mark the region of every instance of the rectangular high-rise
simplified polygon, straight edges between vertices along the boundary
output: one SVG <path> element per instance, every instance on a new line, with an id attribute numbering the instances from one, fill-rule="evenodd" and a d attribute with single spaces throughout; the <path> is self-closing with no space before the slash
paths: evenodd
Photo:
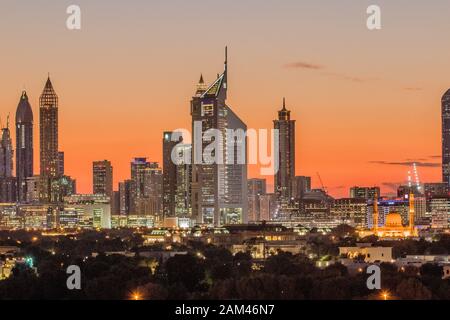
<path id="1" fill-rule="evenodd" d="M 93 194 L 102 194 L 108 196 L 112 202 L 113 194 L 113 168 L 110 161 L 106 160 L 101 161 L 97 161 L 93 162 Z"/>
<path id="2" fill-rule="evenodd" d="M 164 217 L 175 217 L 175 202 L 177 183 L 177 170 L 176 165 L 172 159 L 172 152 L 175 146 L 177 145 L 178 141 L 172 141 L 172 132 L 164 132 L 163 135 L 163 213 Z"/>
<path id="3" fill-rule="evenodd" d="M 274 129 L 278 131 L 278 140 L 274 142 L 278 144 L 278 152 L 277 159 L 279 166 L 279 170 L 274 174 L 275 193 L 281 206 L 284 207 L 288 206 L 292 199 L 292 181 L 295 175 L 295 120 L 291 120 L 290 111 L 286 107 L 285 99 L 283 99 L 283 104 L 282 108 L 278 113 L 278 119 L 274 121 Z"/>
<path id="4" fill-rule="evenodd" d="M 205 86 L 202 76 L 198 85 L 197 91 L 191 102 L 192 130 L 193 134 L 192 157 L 193 164 L 192 179 L 192 212 L 198 223 L 219 226 L 229 224 L 247 223 L 247 180 L 246 125 L 226 103 L 228 85 L 227 78 L 227 59 L 225 59 L 225 71 L 209 86 Z"/>
<path id="5" fill-rule="evenodd" d="M 442 128 L 441 126 L 442 132 L 442 181 L 448 185 L 450 185 L 450 88 L 443 96 L 441 101 L 442 105 L 441 112 Z"/>

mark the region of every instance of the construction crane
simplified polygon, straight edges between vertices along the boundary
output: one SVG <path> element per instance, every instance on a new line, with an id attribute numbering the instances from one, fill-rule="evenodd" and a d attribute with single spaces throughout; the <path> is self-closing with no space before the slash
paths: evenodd
<path id="1" fill-rule="evenodd" d="M 325 193 L 328 193 L 327 189 L 324 185 L 321 177 L 319 172 L 317 172 L 317 175 L 321 185 L 322 189 Z"/>

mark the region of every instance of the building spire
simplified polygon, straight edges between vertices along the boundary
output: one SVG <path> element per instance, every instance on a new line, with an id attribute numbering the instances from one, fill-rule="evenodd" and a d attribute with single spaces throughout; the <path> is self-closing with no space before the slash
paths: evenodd
<path id="1" fill-rule="evenodd" d="M 283 109 L 281 110 L 286 111 L 286 101 L 284 96 L 283 99 Z"/>

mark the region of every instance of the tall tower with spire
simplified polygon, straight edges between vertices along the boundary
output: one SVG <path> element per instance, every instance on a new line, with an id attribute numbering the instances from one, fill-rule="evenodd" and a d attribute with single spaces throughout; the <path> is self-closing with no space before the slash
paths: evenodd
<path id="1" fill-rule="evenodd" d="M 224 70 L 211 85 L 206 86 L 202 75 L 195 95 L 191 101 L 192 131 L 194 135 L 192 143 L 192 190 L 191 200 L 192 214 L 196 218 L 198 223 L 217 226 L 232 224 L 247 223 L 247 209 L 248 205 L 247 192 L 247 156 L 245 150 L 245 134 L 247 129 L 246 125 L 227 104 L 228 74 L 228 66 L 227 49 L 225 49 L 225 59 Z M 211 132 L 213 128 L 215 133 L 220 132 L 220 135 L 207 138 L 204 133 Z M 234 137 L 230 132 L 235 133 L 239 131 L 243 133 L 244 137 Z M 213 152 L 207 150 L 213 142 L 216 147 Z M 231 145 L 229 139 L 235 139 Z"/>
<path id="2" fill-rule="evenodd" d="M 448 185 L 446 186 L 450 186 L 450 90 L 449 88 L 443 96 L 441 101 L 442 105 L 441 107 L 442 133 L 442 181 Z"/>
<path id="3" fill-rule="evenodd" d="M 13 176 L 13 149 L 10 131 L 9 128 L 9 116 L 8 114 L 6 127 L 1 129 L 2 133 L 0 143 L 0 202 L 14 202 L 16 199 L 16 180 Z"/>
<path id="4" fill-rule="evenodd" d="M 0 144 L 0 177 L 13 177 L 13 150 L 11 136 L 9 126 L 9 117 L 8 115 L 6 127 L 1 129 L 2 133 Z"/>
<path id="5" fill-rule="evenodd" d="M 16 166 L 17 188 L 17 198 L 18 202 L 26 202 L 27 186 L 27 178 L 33 177 L 33 158 L 34 154 L 33 147 L 33 113 L 26 91 L 23 91 L 16 111 L 15 125 L 16 131 Z"/>
<path id="6" fill-rule="evenodd" d="M 41 177 L 53 178 L 59 175 L 58 165 L 59 161 L 58 146 L 58 98 L 53 87 L 53 86 L 49 76 L 39 100 L 40 106 L 40 173 Z"/>
<path id="7" fill-rule="evenodd" d="M 62 158 L 58 148 L 58 97 L 54 89 L 49 75 L 39 100 L 39 111 L 40 121 L 39 125 L 40 131 L 40 176 L 39 197 L 41 202 L 56 203 L 62 201 L 63 193 L 63 187 L 61 178 L 62 174 L 60 171 L 63 166 L 61 162 Z"/>
<path id="8" fill-rule="evenodd" d="M 282 109 L 278 111 L 278 119 L 274 121 L 274 129 L 278 130 L 279 136 L 277 143 L 279 148 L 278 158 L 279 169 L 274 176 L 275 190 L 278 200 L 282 207 L 288 205 L 292 196 L 292 190 L 291 185 L 292 181 L 295 176 L 295 122 L 297 121 L 291 119 L 291 111 L 286 108 L 286 101 L 283 97 L 283 102 Z"/>

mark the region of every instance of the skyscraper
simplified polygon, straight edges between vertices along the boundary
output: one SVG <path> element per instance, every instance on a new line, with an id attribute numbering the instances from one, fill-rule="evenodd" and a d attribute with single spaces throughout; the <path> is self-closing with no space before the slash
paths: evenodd
<path id="1" fill-rule="evenodd" d="M 101 194 L 105 195 L 109 197 L 112 204 L 113 196 L 113 168 L 110 161 L 106 160 L 101 161 L 97 161 L 93 162 L 93 194 Z"/>
<path id="2" fill-rule="evenodd" d="M 450 186 L 450 89 L 442 96 L 442 107 L 441 111 L 442 123 L 442 176 L 443 182 Z"/>
<path id="3" fill-rule="evenodd" d="M 279 135 L 278 144 L 279 148 L 278 159 L 279 169 L 274 176 L 275 186 L 275 192 L 278 198 L 279 203 L 283 206 L 288 205 L 291 200 L 292 194 L 291 184 L 295 174 L 295 120 L 291 120 L 290 111 L 286 109 L 285 99 L 283 97 L 283 104 L 282 108 L 278 113 L 278 120 L 274 120 L 274 129 L 279 131 Z"/>
<path id="4" fill-rule="evenodd" d="M 8 115 L 7 123 L 6 127 L 1 129 L 2 133 L 0 143 L 0 202 L 14 202 L 16 199 L 16 180 L 13 176 L 13 150 L 10 131 L 9 128 L 9 117 Z"/>
<path id="5" fill-rule="evenodd" d="M 0 177 L 13 177 L 13 150 L 12 143 L 9 126 L 9 118 L 8 116 L 7 126 L 1 129 L 2 134 L 0 142 Z"/>
<path id="6" fill-rule="evenodd" d="M 172 160 L 171 154 L 178 141 L 172 141 L 172 132 L 164 132 L 163 137 L 163 211 L 164 217 L 171 217 L 175 216 L 175 201 L 177 185 L 177 171 L 176 165 Z"/>
<path id="7" fill-rule="evenodd" d="M 16 112 L 16 166 L 17 188 L 17 198 L 18 202 L 25 202 L 27 195 L 27 178 L 33 177 L 33 114 L 32 109 L 29 103 L 27 94 L 23 90 Z"/>
<path id="8" fill-rule="evenodd" d="M 130 207 L 130 213 L 141 215 L 150 215 L 154 216 L 155 220 L 160 220 L 162 215 L 162 189 L 163 179 L 162 171 L 157 162 L 147 162 L 147 158 L 135 158 L 131 164 L 131 178 L 132 182 L 131 186 Z"/>
<path id="9" fill-rule="evenodd" d="M 226 54 L 224 71 L 208 88 L 204 83 L 202 76 L 195 95 L 191 101 L 192 131 L 194 135 L 192 149 L 192 158 L 194 162 L 192 176 L 192 212 L 198 223 L 220 226 L 226 224 L 247 223 L 247 181 L 246 126 L 226 103 L 228 84 L 227 79 L 228 67 L 227 54 Z M 214 129 L 214 137 L 205 137 L 205 133 L 210 133 Z M 211 150 L 212 143 L 216 146 Z"/>
<path id="10" fill-rule="evenodd" d="M 43 91 L 40 97 L 40 171 L 41 177 L 52 178 L 59 176 L 58 168 L 59 166 L 58 141 L 58 97 L 55 92 L 52 84 L 50 78 L 48 78 Z"/>

